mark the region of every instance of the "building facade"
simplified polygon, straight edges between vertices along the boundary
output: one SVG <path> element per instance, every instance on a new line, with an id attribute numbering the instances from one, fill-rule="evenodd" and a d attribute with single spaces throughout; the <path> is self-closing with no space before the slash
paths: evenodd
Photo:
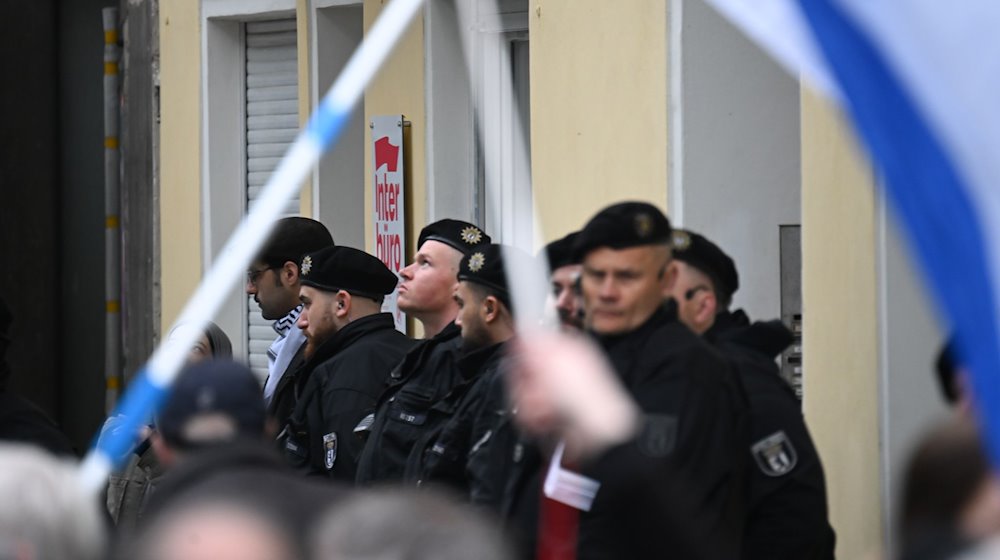
<path id="1" fill-rule="evenodd" d="M 320 164 L 288 211 L 322 220 L 338 243 L 375 250 L 369 121 L 379 115 L 403 115 L 408 255 L 423 224 L 446 216 L 478 222 L 500 240 L 553 239 L 577 228 L 604 204 L 626 198 L 648 200 L 666 210 L 675 223 L 704 233 L 726 248 L 738 263 L 742 279 L 734 304 L 760 319 L 780 317 L 799 326 L 802 338 L 797 350 L 804 413 L 826 467 L 832 521 L 838 534 L 838 558 L 862 558 L 890 549 L 900 469 L 916 434 L 944 412 L 930 371 L 941 336 L 882 199 L 877 195 L 877 174 L 858 149 L 840 113 L 786 73 L 705 4 L 697 0 L 504 0 L 498 3 L 477 0 L 476 47 L 470 53 L 479 86 L 471 87 L 451 1 L 430 0 L 367 92 L 339 145 Z M 159 97 L 157 237 L 159 332 L 166 331 L 295 134 L 384 7 L 385 0 L 159 0 Z M 232 293 L 218 321 L 233 339 L 236 352 L 260 366 L 261 344 L 272 336 L 242 293 Z M 541 231 L 515 208 L 532 196 Z M 517 130 L 526 131 L 530 150 L 517 153 Z"/>

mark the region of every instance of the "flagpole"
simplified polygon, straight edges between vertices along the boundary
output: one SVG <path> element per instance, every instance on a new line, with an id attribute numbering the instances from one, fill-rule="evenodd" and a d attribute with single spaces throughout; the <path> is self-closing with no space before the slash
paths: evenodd
<path id="1" fill-rule="evenodd" d="M 103 487 L 113 468 L 123 460 L 140 428 L 158 409 L 169 393 L 170 387 L 182 367 L 187 352 L 224 302 L 228 293 L 240 283 L 247 268 L 265 241 L 290 200 L 326 150 L 338 140 L 355 106 L 371 81 L 422 6 L 423 0 L 393 0 L 383 11 L 292 145 L 263 189 L 259 199 L 231 236 L 175 323 L 191 325 L 160 344 L 130 387 L 114 413 L 123 417 L 121 427 L 100 440 L 85 457 L 79 472 L 80 482 L 87 490 L 96 493 Z"/>

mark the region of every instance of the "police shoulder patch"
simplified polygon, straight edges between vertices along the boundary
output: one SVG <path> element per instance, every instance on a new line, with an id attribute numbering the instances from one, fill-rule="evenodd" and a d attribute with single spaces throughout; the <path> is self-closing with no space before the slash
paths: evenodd
<path id="1" fill-rule="evenodd" d="M 335 432 L 330 432 L 332 433 L 325 434 L 322 439 L 323 440 L 324 456 L 325 466 L 327 470 L 332 470 L 336 460 L 337 452 L 337 436 Z"/>
<path id="2" fill-rule="evenodd" d="M 659 458 L 665 457 L 673 451 L 676 444 L 678 428 L 678 420 L 676 416 L 651 414 L 646 416 L 637 441 L 639 449 L 642 453 L 650 457 Z"/>
<path id="3" fill-rule="evenodd" d="M 790 473 L 795 467 L 797 463 L 797 453 L 792 443 L 784 432 L 780 430 L 752 444 L 751 452 L 760 470 L 767 476 L 778 477 Z"/>

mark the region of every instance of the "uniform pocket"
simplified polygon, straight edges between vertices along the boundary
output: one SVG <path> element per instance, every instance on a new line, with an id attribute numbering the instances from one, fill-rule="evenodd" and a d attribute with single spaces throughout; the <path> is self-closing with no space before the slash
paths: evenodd
<path id="1" fill-rule="evenodd" d="M 388 418 L 394 421 L 417 426 L 421 426 L 426 423 L 429 409 L 433 403 L 433 391 L 420 387 L 404 387 L 397 395 L 390 400 L 390 405 L 388 409 Z"/>

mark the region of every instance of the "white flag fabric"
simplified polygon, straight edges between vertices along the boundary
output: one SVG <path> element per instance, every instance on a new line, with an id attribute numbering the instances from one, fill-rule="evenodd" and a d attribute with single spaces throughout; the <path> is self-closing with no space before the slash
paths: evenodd
<path id="1" fill-rule="evenodd" d="M 973 391 L 994 465 L 1000 465 L 1000 227 L 1000 99 L 1000 2 L 993 0 L 965 0 L 956 3 L 937 0 L 876 1 L 869 0 L 706 0 L 796 75 L 800 74 L 842 105 L 885 181 L 880 184 L 894 207 L 943 317 L 953 330 L 960 361 L 970 370 Z"/>

